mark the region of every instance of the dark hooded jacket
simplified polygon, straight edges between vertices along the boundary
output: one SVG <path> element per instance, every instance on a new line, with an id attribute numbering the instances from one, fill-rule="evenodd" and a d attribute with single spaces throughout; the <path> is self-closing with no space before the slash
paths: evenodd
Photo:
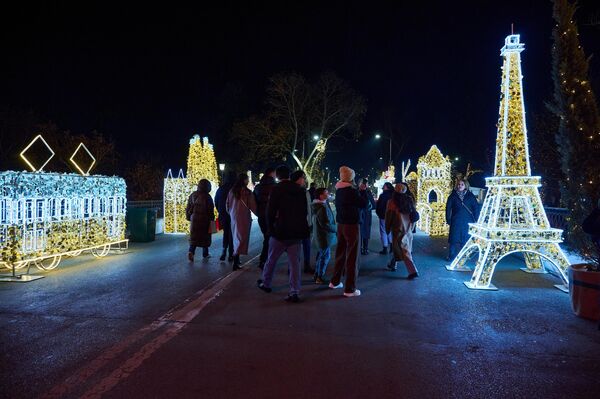
<path id="1" fill-rule="evenodd" d="M 340 181 L 336 185 L 336 195 L 335 199 L 336 213 L 336 219 L 338 224 L 359 224 L 360 220 L 360 209 L 366 207 L 368 202 L 366 191 L 359 191 L 349 183 Z"/>
<path id="2" fill-rule="evenodd" d="M 217 190 L 215 196 L 215 205 L 218 212 L 219 221 L 221 224 L 230 222 L 230 217 L 227 211 L 226 205 L 228 194 L 234 184 L 228 182 L 221 185 Z"/>
<path id="3" fill-rule="evenodd" d="M 310 230 L 308 222 L 308 207 L 306 191 L 304 188 L 289 180 L 285 180 L 275 185 L 276 186 L 272 188 L 267 206 L 266 213 L 267 230 L 269 235 L 281 241 L 288 240 L 301 240 L 310 237 Z"/>
<path id="4" fill-rule="evenodd" d="M 268 201 L 272 190 L 276 185 L 275 178 L 268 175 L 264 175 L 260 180 L 259 184 L 255 185 L 254 194 L 257 206 L 257 210 L 258 222 L 260 227 L 263 234 L 267 232 L 266 214 Z"/>
<path id="5" fill-rule="evenodd" d="M 378 198 L 376 202 L 376 212 L 377 216 L 381 219 L 385 219 L 385 217 L 388 201 L 392 198 L 393 190 L 384 190 Z"/>

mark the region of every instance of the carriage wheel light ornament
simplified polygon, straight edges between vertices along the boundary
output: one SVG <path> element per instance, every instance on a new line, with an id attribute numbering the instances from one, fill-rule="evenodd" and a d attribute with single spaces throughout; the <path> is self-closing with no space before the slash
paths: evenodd
<path id="1" fill-rule="evenodd" d="M 507 255 L 518 252 L 523 253 L 528 272 L 537 273 L 544 273 L 544 261 L 548 261 L 556 268 L 561 279 L 568 286 L 567 270 L 569 262 L 559 245 L 562 241 L 562 230 L 553 228 L 549 224 L 538 190 L 541 184 L 541 177 L 531 176 L 523 94 L 520 53 L 524 50 L 524 44 L 520 42 L 520 35 L 509 35 L 505 40 L 505 45 L 501 50 L 503 61 L 501 87 L 501 95 L 496 145 L 495 172 L 493 177 L 486 178 L 487 192 L 478 221 L 470 224 L 469 232 L 471 236 L 447 270 L 469 270 L 464 264 L 477 251 L 479 254 L 471 280 L 464 284 L 470 289 L 495 289 L 491 282 L 495 268 L 499 261 Z"/>
<path id="2" fill-rule="evenodd" d="M 54 156 L 55 154 L 52 149 L 44 139 L 41 134 L 39 134 L 21 151 L 20 156 L 33 172 L 41 172 L 43 169 Z M 29 149 L 37 140 L 41 140 L 42 142 L 50 152 L 50 156 L 41 167 L 37 168 L 26 158 L 25 154 Z"/>
<path id="3" fill-rule="evenodd" d="M 88 149 L 83 143 L 80 143 L 73 154 L 72 155 L 69 160 L 76 168 L 81 174 L 85 176 L 89 176 L 89 173 L 95 164 L 96 163 L 96 159 L 95 158 Z M 90 165 L 87 170 L 87 171 L 84 172 L 82 168 L 78 165 L 74 158 L 82 147 L 85 152 L 86 152 L 91 159 L 92 161 Z"/>

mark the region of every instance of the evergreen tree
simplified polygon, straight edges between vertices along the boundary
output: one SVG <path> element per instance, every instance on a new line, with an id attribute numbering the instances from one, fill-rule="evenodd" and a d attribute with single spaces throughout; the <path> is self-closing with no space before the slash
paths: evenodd
<path id="1" fill-rule="evenodd" d="M 588 76 L 589 63 L 579 42 L 577 25 L 574 20 L 576 5 L 567 0 L 554 0 L 554 17 L 556 24 L 553 30 L 552 71 L 554 86 L 554 100 L 550 107 L 560 120 L 556 137 L 562 171 L 566 179 L 561 186 L 561 198 L 563 203 L 570 211 L 568 238 L 571 244 L 586 258 L 598 261 L 599 255 L 588 236 L 581 230 L 581 224 L 585 217 L 592 211 L 600 196 L 600 117 L 596 100 Z"/>

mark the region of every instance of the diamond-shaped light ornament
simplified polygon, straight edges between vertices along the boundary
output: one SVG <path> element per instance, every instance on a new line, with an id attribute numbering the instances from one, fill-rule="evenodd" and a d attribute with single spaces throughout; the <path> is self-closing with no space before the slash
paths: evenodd
<path id="1" fill-rule="evenodd" d="M 41 172 L 51 159 L 54 157 L 55 153 L 44 139 L 41 134 L 39 134 L 21 151 L 20 156 L 25 162 L 33 172 Z M 43 163 L 41 167 L 37 168 L 26 158 L 25 154 L 34 143 L 40 139 L 46 147 L 50 153 L 50 155 L 47 160 Z"/>
<path id="2" fill-rule="evenodd" d="M 90 172 L 96 161 L 96 160 L 87 148 L 83 143 L 80 143 L 78 147 L 77 147 L 75 151 L 69 159 L 81 174 L 85 176 L 88 176 Z M 78 152 L 82 148 L 88 155 L 91 159 L 91 163 L 87 169 L 85 172 L 79 165 L 78 165 L 74 159 Z"/>

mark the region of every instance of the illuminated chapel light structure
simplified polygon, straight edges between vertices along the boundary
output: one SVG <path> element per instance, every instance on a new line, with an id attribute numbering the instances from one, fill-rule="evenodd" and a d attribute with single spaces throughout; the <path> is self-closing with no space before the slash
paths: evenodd
<path id="1" fill-rule="evenodd" d="M 520 42 L 520 35 L 509 35 L 501 52 L 503 58 L 501 92 L 496 148 L 494 176 L 486 179 L 487 192 L 478 221 L 470 226 L 469 232 L 471 237 L 447 270 L 469 270 L 464 264 L 475 251 L 480 252 L 471 280 L 464 284 L 471 289 L 496 289 L 491 282 L 496 265 L 503 257 L 516 252 L 523 252 L 528 272 L 544 273 L 544 260 L 548 261 L 556 267 L 563 282 L 567 284 L 567 270 L 569 263 L 559 245 L 562 240 L 562 230 L 551 228 L 541 201 L 538 189 L 541 184 L 541 177 L 531 176 L 523 94 L 520 53 L 524 50 L 524 44 Z"/>
<path id="2" fill-rule="evenodd" d="M 167 176 L 164 180 L 163 200 L 164 212 L 165 233 L 189 233 L 189 222 L 186 218 L 185 212 L 189 195 L 196 190 L 198 182 L 204 178 L 211 182 L 212 190 L 210 194 L 214 198 L 218 185 L 219 179 L 217 165 L 213 147 L 209 142 L 207 137 L 202 138 L 198 135 L 194 135 L 189 142 L 190 144 L 187 162 L 187 178 L 184 174 L 183 170 L 180 170 L 177 177 L 173 177 L 171 170 L 168 171 Z"/>
<path id="3" fill-rule="evenodd" d="M 111 249 L 121 249 L 129 243 L 125 236 L 126 184 L 123 178 L 89 174 L 95 160 L 86 148 L 92 163 L 86 167 L 80 166 L 73 159 L 77 152 L 86 146 L 80 143 L 71 160 L 82 175 L 71 173 L 54 173 L 41 171 L 55 154 L 39 134 L 21 153 L 21 157 L 32 171 L 28 172 L 5 171 L 0 173 L 0 266 L 12 269 L 12 276 L 2 276 L 0 281 L 30 281 L 44 276 L 16 275 L 14 271 L 27 267 L 35 266 L 41 270 L 51 270 L 57 267 L 63 258 L 76 256 L 87 250 L 97 257 L 106 256 Z M 35 167 L 26 155 L 31 145 L 39 139 L 47 146 L 49 156 L 40 166 Z"/>
<path id="4" fill-rule="evenodd" d="M 433 145 L 425 156 L 420 157 L 417 166 L 417 210 L 420 214 L 420 218 L 416 225 L 419 229 L 432 236 L 443 236 L 448 234 L 449 228 L 445 220 L 445 207 L 447 199 L 451 192 L 451 163 L 448 157 L 445 158 L 437 146 Z"/>

